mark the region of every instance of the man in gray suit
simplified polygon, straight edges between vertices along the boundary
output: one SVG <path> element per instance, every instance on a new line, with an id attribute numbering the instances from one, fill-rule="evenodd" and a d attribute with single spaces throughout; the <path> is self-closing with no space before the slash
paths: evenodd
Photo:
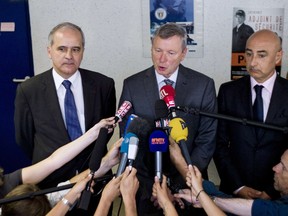
<path id="1" fill-rule="evenodd" d="M 53 64 L 53 68 L 26 81 L 18 86 L 15 102 L 15 115 L 14 117 L 17 143 L 21 146 L 32 160 L 34 164 L 47 157 L 59 147 L 71 141 L 70 137 L 66 129 L 67 123 L 65 115 L 64 101 L 66 90 L 62 83 L 65 79 L 71 82 L 71 90 L 74 96 L 79 121 L 82 133 L 86 131 L 103 118 L 115 115 L 116 101 L 114 82 L 113 79 L 99 73 L 79 68 L 83 57 L 85 42 L 84 35 L 81 28 L 71 23 L 61 23 L 52 29 L 49 35 L 48 55 Z M 41 185 L 43 188 L 55 186 L 60 182 L 72 178 L 76 173 L 86 169 L 88 165 L 89 157 L 94 145 L 90 145 L 75 158 L 67 164 L 50 175 Z"/>
<path id="2" fill-rule="evenodd" d="M 157 30 L 152 40 L 152 54 L 153 66 L 143 71 L 131 76 L 124 80 L 123 91 L 119 102 L 119 106 L 125 100 L 132 102 L 132 109 L 130 112 L 148 120 L 153 125 L 156 118 L 155 109 L 155 102 L 160 99 L 159 90 L 165 84 L 164 80 L 169 78 L 173 83 L 176 93 L 175 101 L 176 105 L 185 106 L 191 108 L 196 108 L 208 112 L 216 112 L 216 95 L 213 79 L 191 69 L 187 68 L 180 64 L 185 57 L 187 52 L 186 43 L 186 30 L 176 24 L 169 23 L 162 26 Z M 207 179 L 207 168 L 215 149 L 216 120 L 206 117 L 188 114 L 176 111 L 177 116 L 183 118 L 187 124 L 189 133 L 186 143 L 193 164 L 197 165 Z M 150 200 L 152 192 L 152 186 L 154 182 L 154 155 L 150 153 L 148 143 L 141 143 L 144 145 L 139 145 L 139 149 L 135 165 L 138 171 L 137 176 L 140 182 L 140 189 L 137 198 L 138 215 L 160 215 L 163 213 L 155 208 Z M 164 163 L 163 171 L 173 183 L 172 188 L 177 189 L 185 186 L 185 182 L 176 169 L 169 161 Z M 124 118 L 120 125 L 122 135 L 126 124 L 127 118 Z"/>

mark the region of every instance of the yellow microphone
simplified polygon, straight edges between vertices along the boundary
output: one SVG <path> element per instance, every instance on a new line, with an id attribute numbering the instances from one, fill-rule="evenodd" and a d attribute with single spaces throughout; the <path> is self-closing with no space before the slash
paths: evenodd
<path id="1" fill-rule="evenodd" d="M 176 117 L 169 121 L 169 129 L 170 135 L 179 145 L 182 153 L 188 165 L 192 164 L 190 155 L 189 154 L 185 141 L 187 140 L 188 133 L 188 129 L 186 124 L 184 120 L 181 118 Z"/>

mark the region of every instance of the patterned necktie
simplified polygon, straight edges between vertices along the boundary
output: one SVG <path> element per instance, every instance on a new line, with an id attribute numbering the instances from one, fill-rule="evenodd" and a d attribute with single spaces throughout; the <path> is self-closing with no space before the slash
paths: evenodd
<path id="1" fill-rule="evenodd" d="M 164 81 L 166 85 L 170 85 L 173 86 L 174 81 L 173 81 L 169 79 L 165 79 Z"/>
<path id="2" fill-rule="evenodd" d="M 256 85 L 255 84 L 254 89 L 256 93 L 256 96 L 253 107 L 253 113 L 254 119 L 258 121 L 263 122 L 264 118 L 263 115 L 264 117 L 263 110 L 263 105 L 262 90 L 263 86 L 261 85 Z"/>
<path id="3" fill-rule="evenodd" d="M 71 82 L 67 80 L 65 80 L 62 83 L 63 85 L 66 89 L 66 93 L 64 101 L 65 114 L 66 124 L 67 130 L 70 137 L 71 141 L 75 140 L 77 138 L 82 135 L 82 133 L 78 117 L 74 97 L 72 92 L 70 88 L 71 84 Z"/>

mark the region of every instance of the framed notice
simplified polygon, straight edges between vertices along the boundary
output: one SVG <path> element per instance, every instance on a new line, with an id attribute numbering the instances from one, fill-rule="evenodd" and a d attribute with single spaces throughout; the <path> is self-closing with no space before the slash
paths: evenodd
<path id="1" fill-rule="evenodd" d="M 143 42 L 143 57 L 151 57 L 151 38 L 156 30 L 162 25 L 166 23 L 176 23 L 182 26 L 186 29 L 187 35 L 187 45 L 188 51 L 186 57 L 203 57 L 203 1 L 199 0 L 142 0 L 142 4 L 143 36 L 142 40 Z"/>

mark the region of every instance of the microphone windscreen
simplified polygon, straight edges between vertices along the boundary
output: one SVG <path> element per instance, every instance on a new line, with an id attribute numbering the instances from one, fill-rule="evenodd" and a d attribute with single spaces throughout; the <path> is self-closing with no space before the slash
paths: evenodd
<path id="1" fill-rule="evenodd" d="M 146 142 L 149 136 L 148 135 L 151 130 L 151 126 L 149 122 L 145 119 L 138 116 L 136 119 L 135 117 L 133 121 L 131 121 L 131 122 L 127 128 L 127 133 L 132 132 L 130 133 L 134 133 L 137 136 L 141 143 L 144 143 L 146 139 Z"/>
<path id="2" fill-rule="evenodd" d="M 151 134 L 149 138 L 149 146 L 150 152 L 166 152 L 169 144 L 169 141 L 167 136 L 165 132 L 161 130 L 154 130 Z"/>
<path id="3" fill-rule="evenodd" d="M 174 100 L 175 96 L 175 92 L 174 88 L 170 85 L 164 85 L 160 90 L 160 98 L 164 100 L 168 108 L 169 109 L 173 107 L 175 107 L 175 102 Z"/>
<path id="4" fill-rule="evenodd" d="M 156 119 L 164 118 L 167 117 L 169 112 L 168 111 L 167 105 L 166 104 L 164 100 L 156 100 L 155 105 L 155 111 Z"/>
<path id="5" fill-rule="evenodd" d="M 89 161 L 89 167 L 92 172 L 94 172 L 98 170 L 101 164 L 102 157 L 104 156 L 107 150 L 108 129 L 106 128 L 101 128 L 97 139 L 94 146 L 91 157 Z"/>
<path id="6" fill-rule="evenodd" d="M 132 107 L 132 106 L 131 102 L 127 101 L 124 101 L 117 111 L 115 115 L 115 122 L 118 122 L 118 120 L 122 120 L 122 119 L 128 112 Z"/>
<path id="7" fill-rule="evenodd" d="M 130 132 L 130 133 L 134 135 L 132 137 L 131 135 L 129 142 L 128 155 L 128 159 L 131 160 L 135 160 L 138 150 L 139 139 L 138 138 L 136 135 Z"/>
<path id="8" fill-rule="evenodd" d="M 169 123 L 169 129 L 170 135 L 176 142 L 180 142 L 178 141 L 182 140 L 186 141 L 187 139 L 188 133 L 188 129 L 186 124 L 184 120 L 180 118 L 173 118 Z"/>
<path id="9" fill-rule="evenodd" d="M 133 114 L 131 114 L 128 118 L 128 119 L 126 123 L 124 132 L 123 136 L 125 137 L 125 136 L 127 132 L 127 130 L 130 124 L 134 119 L 138 117 L 137 115 Z"/>

